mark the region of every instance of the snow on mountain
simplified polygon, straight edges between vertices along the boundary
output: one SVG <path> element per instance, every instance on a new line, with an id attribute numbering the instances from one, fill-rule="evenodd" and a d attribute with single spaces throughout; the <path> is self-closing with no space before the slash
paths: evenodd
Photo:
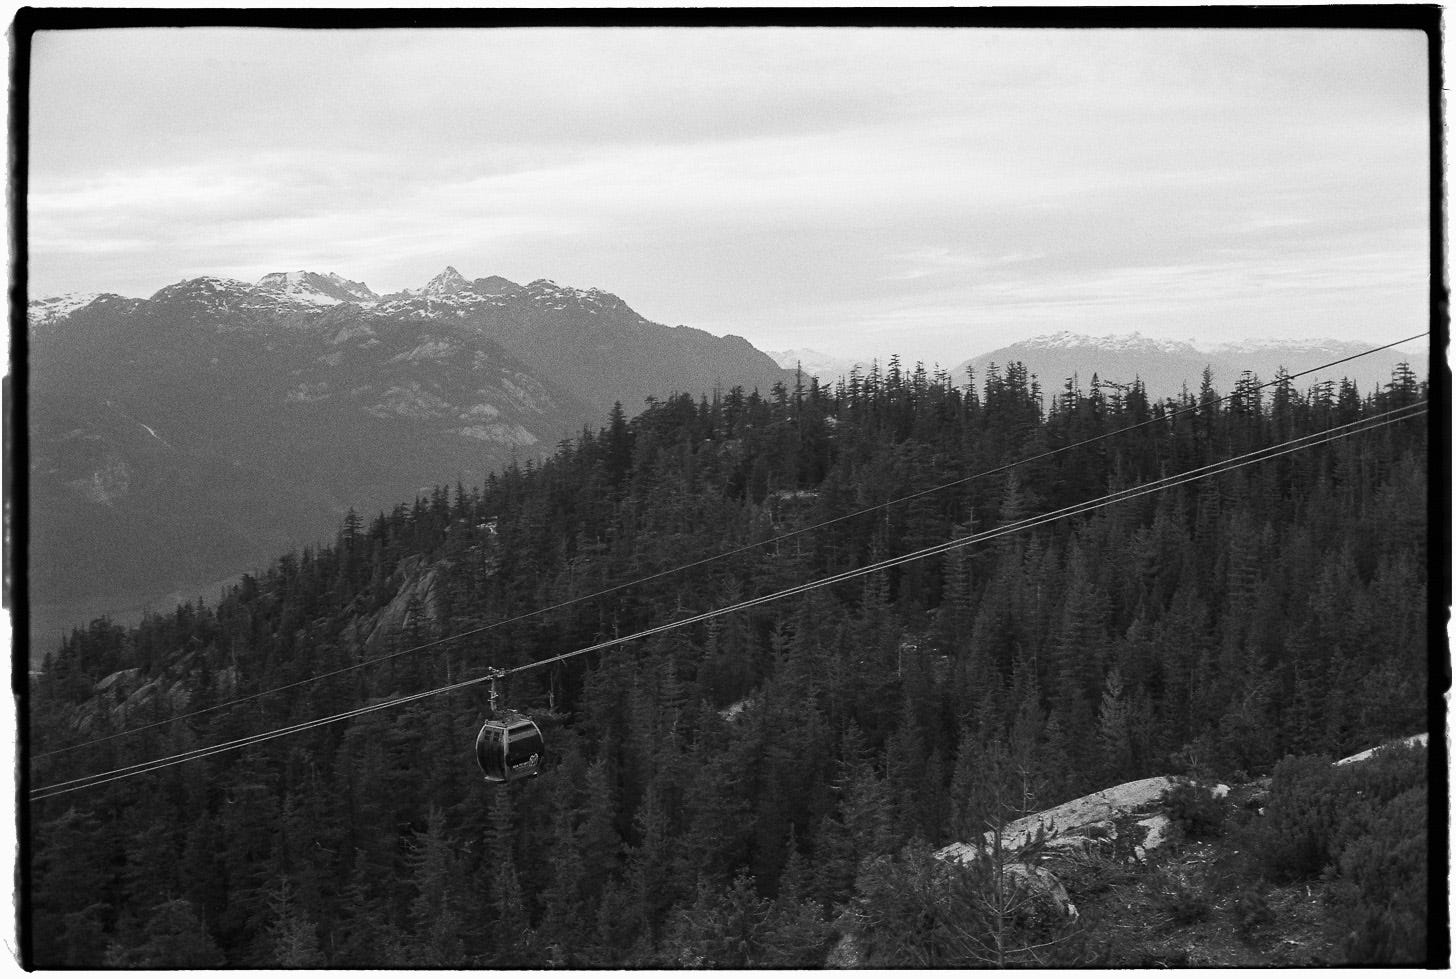
<path id="1" fill-rule="evenodd" d="M 62 295 L 30 300 L 27 307 L 27 317 L 31 328 L 57 321 L 90 304 L 102 294 L 96 293 L 68 293 Z"/>
<path id="2" fill-rule="evenodd" d="M 1255 336 L 1237 340 L 1212 343 L 1148 337 L 1136 332 L 1128 334 L 1093 336 L 1067 331 L 1037 336 L 1011 345 L 1031 349 L 1087 350 L 1170 354 L 1179 356 L 1232 355 L 1266 352 L 1298 351 L 1311 353 L 1350 354 L 1370 349 L 1372 344 L 1362 341 L 1345 341 L 1329 338 L 1294 338 L 1271 336 Z"/>
<path id="3" fill-rule="evenodd" d="M 210 303 L 236 297 L 256 297 L 257 291 L 251 283 L 228 277 L 205 275 L 164 286 L 148 299 L 153 302 L 164 302 L 182 300 L 200 300 Z"/>
<path id="4" fill-rule="evenodd" d="M 167 285 L 149 297 L 149 301 L 190 304 L 218 312 L 248 310 L 261 313 L 274 309 L 296 313 L 354 304 L 374 316 L 417 319 L 434 317 L 459 318 L 521 302 L 542 310 L 579 311 L 591 314 L 625 313 L 636 316 L 621 298 L 598 288 L 584 289 L 562 286 L 549 279 L 537 279 L 524 286 L 496 274 L 471 281 L 450 265 L 423 285 L 380 296 L 361 281 L 352 280 L 335 273 L 322 274 L 305 270 L 269 272 L 252 283 L 232 277 L 205 275 Z M 106 293 L 72 293 L 30 301 L 27 315 L 32 326 L 58 322 Z"/>
<path id="5" fill-rule="evenodd" d="M 1296 350 L 1314 353 L 1345 354 L 1358 353 L 1371 348 L 1371 344 L 1361 341 L 1343 341 L 1330 338 L 1305 338 L 1297 339 L 1274 337 L 1250 337 L 1238 341 L 1224 342 L 1200 347 L 1204 352 L 1221 355 L 1272 350 Z"/>
<path id="6" fill-rule="evenodd" d="M 448 266 L 421 287 L 408 288 L 378 297 L 381 307 L 422 300 L 427 301 L 443 301 L 452 306 L 458 306 L 461 301 L 472 302 L 484 297 L 504 295 L 509 290 L 491 290 L 487 293 L 480 292 L 477 287 L 480 283 L 474 283 L 467 279 L 453 266 Z M 486 283 L 500 282 L 510 286 L 515 285 L 497 277 L 491 277 Z"/>
<path id="7" fill-rule="evenodd" d="M 630 311 L 624 302 L 613 294 L 594 287 L 585 290 L 561 286 L 552 280 L 543 278 L 532 281 L 521 290 L 521 295 L 545 308 L 561 310 L 575 308 L 590 313 L 603 313 L 621 309 Z"/>
<path id="8" fill-rule="evenodd" d="M 289 296 L 299 298 L 316 305 L 324 306 L 338 304 L 342 300 L 318 289 L 308 282 L 309 273 L 308 272 L 268 273 L 257 281 L 258 288 L 276 290 Z"/>
<path id="9" fill-rule="evenodd" d="M 444 270 L 435 276 L 422 288 L 415 290 L 405 290 L 408 294 L 425 298 L 441 298 L 468 291 L 473 292 L 473 285 L 452 266 L 447 266 Z"/>
<path id="10" fill-rule="evenodd" d="M 364 302 L 376 302 L 379 298 L 365 283 L 346 279 L 336 273 L 330 273 L 326 278 L 338 288 L 344 292 L 355 297 Z"/>
<path id="11" fill-rule="evenodd" d="M 337 340 L 367 335 L 379 340 L 401 323 L 435 324 L 492 339 L 564 389 L 573 390 L 583 405 L 606 412 L 619 400 L 684 391 L 699 393 L 737 385 L 768 390 L 776 383 L 792 383 L 794 377 L 741 337 L 720 337 L 686 326 L 672 327 L 648 321 L 614 294 L 598 288 L 578 289 L 543 278 L 521 285 L 497 275 L 471 281 L 450 265 L 423 285 L 379 296 L 361 282 L 305 271 L 271 272 L 254 283 L 216 276 L 203 276 L 164 287 L 150 299 L 169 308 L 158 322 L 187 322 L 225 333 L 256 330 L 290 336 L 320 331 Z M 820 365 L 826 375 L 836 365 Z"/>
<path id="12" fill-rule="evenodd" d="M 352 302 L 367 305 L 378 302 L 379 297 L 363 283 L 346 279 L 333 272 L 325 276 L 317 273 L 299 270 L 291 272 L 275 272 L 264 275 L 257 283 L 258 288 L 274 290 L 317 306 L 330 306 L 345 302 Z"/>
<path id="13" fill-rule="evenodd" d="M 968 367 L 977 379 L 983 381 L 990 366 L 1018 362 L 1039 379 L 1042 391 L 1049 395 L 1057 394 L 1069 380 L 1086 391 L 1094 374 L 1104 383 L 1127 384 L 1138 378 L 1152 398 L 1177 397 L 1185 390 L 1197 392 L 1207 368 L 1216 389 L 1227 394 L 1246 372 L 1264 381 L 1272 380 L 1280 368 L 1297 375 L 1320 365 L 1369 351 L 1377 344 L 1370 342 L 1264 337 L 1205 345 L 1133 334 L 1094 337 L 1063 331 L 1012 343 L 959 364 L 951 376 L 963 377 Z M 1405 354 L 1388 349 L 1303 376 L 1296 382 L 1301 390 L 1318 382 L 1350 378 L 1363 394 L 1389 382 L 1394 365 L 1411 359 Z"/>
<path id="14" fill-rule="evenodd" d="M 498 275 L 468 281 L 452 265 L 434 277 L 424 287 L 407 289 L 385 295 L 369 311 L 377 317 L 419 320 L 437 318 L 461 319 L 496 314 L 523 307 L 544 311 L 602 314 L 622 313 L 631 318 L 641 319 L 618 296 L 595 288 L 585 290 L 561 286 L 549 279 L 536 279 L 524 287 Z"/>
<path id="15" fill-rule="evenodd" d="M 49 637 L 111 609 L 138 607 L 178 588 L 206 594 L 214 582 L 332 531 L 345 504 L 365 512 L 446 482 L 480 483 L 516 458 L 527 459 L 604 420 L 618 403 L 634 413 L 649 399 L 733 389 L 766 391 L 793 378 L 744 340 L 648 321 L 611 293 L 538 279 L 524 286 L 496 276 L 470 281 L 449 267 L 421 288 L 376 299 L 361 282 L 301 271 L 271 273 L 254 282 L 208 275 L 170 284 L 146 299 L 52 297 L 33 304 L 34 315 L 59 317 L 30 344 L 31 389 L 46 402 L 30 414 L 33 458 L 38 460 L 35 520 L 40 592 L 50 596 L 50 618 L 31 617 L 32 637 Z"/>
<path id="16" fill-rule="evenodd" d="M 1193 344 L 1183 341 L 1146 337 L 1136 331 L 1130 334 L 1094 337 L 1067 331 L 1037 336 L 1020 343 L 1027 348 L 1051 350 L 1086 349 L 1123 352 L 1162 353 L 1180 355 L 1196 354 L 1199 350 Z"/>

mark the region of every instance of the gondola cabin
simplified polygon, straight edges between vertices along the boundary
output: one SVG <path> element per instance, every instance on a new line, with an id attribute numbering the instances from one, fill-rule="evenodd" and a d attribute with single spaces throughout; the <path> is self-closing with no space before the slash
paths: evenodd
<path id="1" fill-rule="evenodd" d="M 544 740 L 536 724 L 530 719 L 520 715 L 507 715 L 486 720 L 477 736 L 476 757 L 487 782 L 501 783 L 534 777 L 539 774 L 544 757 Z"/>

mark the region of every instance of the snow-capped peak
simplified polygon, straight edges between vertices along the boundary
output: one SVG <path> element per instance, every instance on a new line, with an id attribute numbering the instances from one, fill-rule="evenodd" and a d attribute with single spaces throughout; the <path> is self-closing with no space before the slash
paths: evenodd
<path id="1" fill-rule="evenodd" d="M 1184 341 L 1148 337 L 1136 332 L 1128 334 L 1101 336 L 1091 336 L 1063 330 L 1052 334 L 1041 335 L 1022 342 L 1023 346 L 1038 349 L 1091 349 L 1110 352 L 1134 352 L 1184 354 L 1196 353 L 1196 348 Z"/>
<path id="2" fill-rule="evenodd" d="M 1327 338 L 1312 339 L 1263 336 L 1223 342 L 1191 341 L 1151 337 L 1135 332 L 1127 334 L 1092 336 L 1065 331 L 1030 338 L 1012 346 L 1045 350 L 1092 350 L 1100 352 L 1171 354 L 1190 356 L 1209 355 L 1224 355 L 1255 352 L 1295 350 L 1311 352 L 1338 353 L 1364 348 L 1364 344 Z"/>
<path id="3" fill-rule="evenodd" d="M 539 278 L 528 283 L 521 292 L 524 297 L 539 308 L 558 311 L 572 308 L 589 314 L 600 315 L 623 313 L 633 316 L 637 315 L 616 295 L 596 287 L 585 290 L 569 286 L 563 286 L 551 279 Z"/>
<path id="4" fill-rule="evenodd" d="M 1293 350 L 1332 353 L 1340 353 L 1367 349 L 1367 344 L 1361 342 L 1343 341 L 1331 338 L 1248 337 L 1237 341 L 1227 341 L 1202 348 L 1211 353 L 1233 353 L 1274 350 Z"/>
<path id="5" fill-rule="evenodd" d="M 423 288 L 416 290 L 407 290 L 410 294 L 427 298 L 441 298 L 472 290 L 472 284 L 466 279 L 452 266 L 447 266 L 444 270 L 431 279 Z"/>
<path id="6" fill-rule="evenodd" d="M 28 312 L 33 315 L 37 313 L 44 313 L 57 316 L 66 315 L 89 304 L 101 294 L 97 293 L 68 293 L 60 295 L 28 300 Z"/>
<path id="7" fill-rule="evenodd" d="M 326 275 L 300 270 L 288 272 L 275 272 L 264 275 L 257 283 L 258 288 L 278 291 L 292 298 L 320 306 L 330 306 L 345 302 L 371 304 L 378 301 L 379 297 L 363 283 L 346 279 L 335 273 Z"/>
<path id="8" fill-rule="evenodd" d="M 31 327 L 42 325 L 57 321 L 90 304 L 104 294 L 96 293 L 69 293 L 61 295 L 29 300 L 27 306 L 27 318 Z"/>
<path id="9" fill-rule="evenodd" d="M 171 299 L 189 296 L 212 296 L 230 294 L 246 294 L 253 293 L 255 289 L 253 285 L 244 281 L 228 277 L 209 275 L 203 275 L 165 286 L 151 297 L 152 301 Z"/>

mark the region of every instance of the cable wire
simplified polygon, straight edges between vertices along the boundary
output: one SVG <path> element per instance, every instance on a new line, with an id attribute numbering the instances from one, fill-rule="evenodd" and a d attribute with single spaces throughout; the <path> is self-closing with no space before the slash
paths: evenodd
<path id="1" fill-rule="evenodd" d="M 602 597 L 762 547 L 782 542 L 801 535 L 987 477 L 1155 424 L 1168 423 L 1180 415 L 1205 409 L 1244 394 L 1236 391 L 1208 402 L 1176 408 L 1171 412 L 966 476 L 759 541 L 753 542 L 582 595 L 454 634 L 322 673 L 86 741 L 37 753 L 33 757 L 42 758 L 71 751 L 252 701 L 260 698 L 378 664 Z M 1253 387 L 1254 392 L 1426 337 L 1430 331 L 1423 332 L 1292 374 L 1283 375 Z"/>
<path id="2" fill-rule="evenodd" d="M 51 784 L 31 791 L 30 799 L 36 801 L 229 751 L 472 686 L 489 680 L 521 673 L 775 601 L 1035 527 L 1279 457 L 1317 445 L 1377 429 L 1427 414 L 1427 402 L 1422 401 L 1171 476 L 994 528 L 800 584 L 782 590 L 594 644 L 497 673 L 493 672 L 424 691 L 227 742 Z"/>

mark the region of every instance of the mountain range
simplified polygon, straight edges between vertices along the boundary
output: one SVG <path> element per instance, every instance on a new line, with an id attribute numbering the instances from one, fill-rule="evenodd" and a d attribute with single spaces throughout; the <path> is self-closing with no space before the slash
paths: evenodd
<path id="1" fill-rule="evenodd" d="M 1082 390 L 1089 390 L 1094 372 L 1100 381 L 1126 385 L 1139 378 L 1151 399 L 1177 398 L 1185 388 L 1196 396 L 1208 368 L 1214 388 L 1224 395 L 1232 391 L 1244 372 L 1250 372 L 1261 381 L 1272 381 L 1281 368 L 1292 374 L 1370 351 L 1379 342 L 1265 339 L 1223 343 L 1202 348 L 1187 342 L 1152 338 L 1137 334 L 1095 338 L 1065 331 L 1016 342 L 968 359 L 955 367 L 951 375 L 964 383 L 968 368 L 980 382 L 989 366 L 1020 362 L 1039 379 L 1044 396 L 1057 395 L 1071 377 Z M 1325 380 L 1352 379 L 1363 396 L 1389 382 L 1395 365 L 1413 360 L 1412 356 L 1388 349 L 1297 378 L 1293 385 L 1302 392 Z M 1420 375 L 1426 375 L 1425 364 L 1413 364 Z"/>
<path id="2" fill-rule="evenodd" d="M 853 370 L 862 374 L 867 373 L 871 365 L 871 360 L 829 354 L 809 348 L 800 348 L 780 351 L 768 351 L 769 355 L 783 368 L 789 370 L 802 370 L 805 374 L 815 376 L 823 385 L 831 385 L 843 378 L 847 378 Z"/>
<path id="3" fill-rule="evenodd" d="M 741 338 L 649 322 L 611 292 L 565 287 L 543 278 L 522 285 L 499 276 L 469 279 L 449 266 L 422 286 L 382 295 L 338 273 L 273 272 L 252 283 L 209 275 L 174 283 L 143 299 L 107 294 L 64 295 L 28 303 L 30 648 L 36 660 L 67 630 L 105 613 L 122 623 L 188 599 L 213 597 L 224 583 L 287 552 L 331 537 L 350 508 L 365 518 L 443 486 L 478 486 L 493 472 L 540 457 L 585 427 L 598 428 L 618 402 L 630 418 L 650 397 L 794 385 L 799 369 L 831 384 L 868 362 L 804 349 L 763 353 Z M 963 384 L 969 367 L 980 385 L 989 365 L 1021 361 L 1051 396 L 1070 378 L 1125 383 L 1138 376 L 1155 399 L 1197 390 L 1206 366 L 1220 392 L 1230 391 L 1244 369 L 1270 380 L 1279 366 L 1295 371 L 1370 349 L 1362 343 L 1242 344 L 1210 349 L 1138 336 L 1092 338 L 1064 332 L 1008 345 L 965 361 L 951 375 Z M 1338 366 L 1327 374 L 1354 378 L 1363 393 L 1384 382 L 1404 355 L 1389 351 Z"/>
<path id="4" fill-rule="evenodd" d="M 142 300 L 113 294 L 57 296 L 28 303 L 31 649 L 36 660 L 67 630 L 105 613 L 122 622 L 184 600 L 214 598 L 221 584 L 292 549 L 331 538 L 349 508 L 364 518 L 442 486 L 481 484 L 491 472 L 549 453 L 560 440 L 601 425 L 616 402 L 632 416 L 649 396 L 769 387 L 794 377 L 742 339 L 649 322 L 609 292 L 562 287 L 544 278 L 522 285 L 497 276 L 468 280 L 451 266 L 421 287 L 383 296 L 343 276 L 303 271 L 265 274 L 256 284 L 211 275 L 175 283 Z"/>
<path id="5" fill-rule="evenodd" d="M 1100 381 L 1126 385 L 1139 378 L 1152 399 L 1178 398 L 1184 389 L 1197 393 L 1206 367 L 1219 393 L 1229 393 L 1246 370 L 1263 381 L 1273 380 L 1280 367 L 1295 375 L 1315 366 L 1363 354 L 1378 344 L 1374 342 L 1259 338 L 1201 346 L 1183 341 L 1150 338 L 1137 333 L 1097 337 L 1064 331 L 1018 341 L 964 360 L 949 372 L 952 379 L 964 386 L 970 369 L 979 387 L 989 366 L 1019 362 L 1039 380 L 1044 395 L 1056 395 L 1072 377 L 1085 392 L 1095 373 Z M 1294 384 L 1301 392 L 1323 381 L 1352 380 L 1363 395 L 1389 382 L 1394 366 L 1409 361 L 1420 375 L 1427 373 L 1414 357 L 1389 349 L 1296 378 Z M 786 370 L 800 369 L 831 385 L 851 373 L 868 374 L 875 362 L 869 358 L 858 358 L 804 348 L 768 352 Z"/>

